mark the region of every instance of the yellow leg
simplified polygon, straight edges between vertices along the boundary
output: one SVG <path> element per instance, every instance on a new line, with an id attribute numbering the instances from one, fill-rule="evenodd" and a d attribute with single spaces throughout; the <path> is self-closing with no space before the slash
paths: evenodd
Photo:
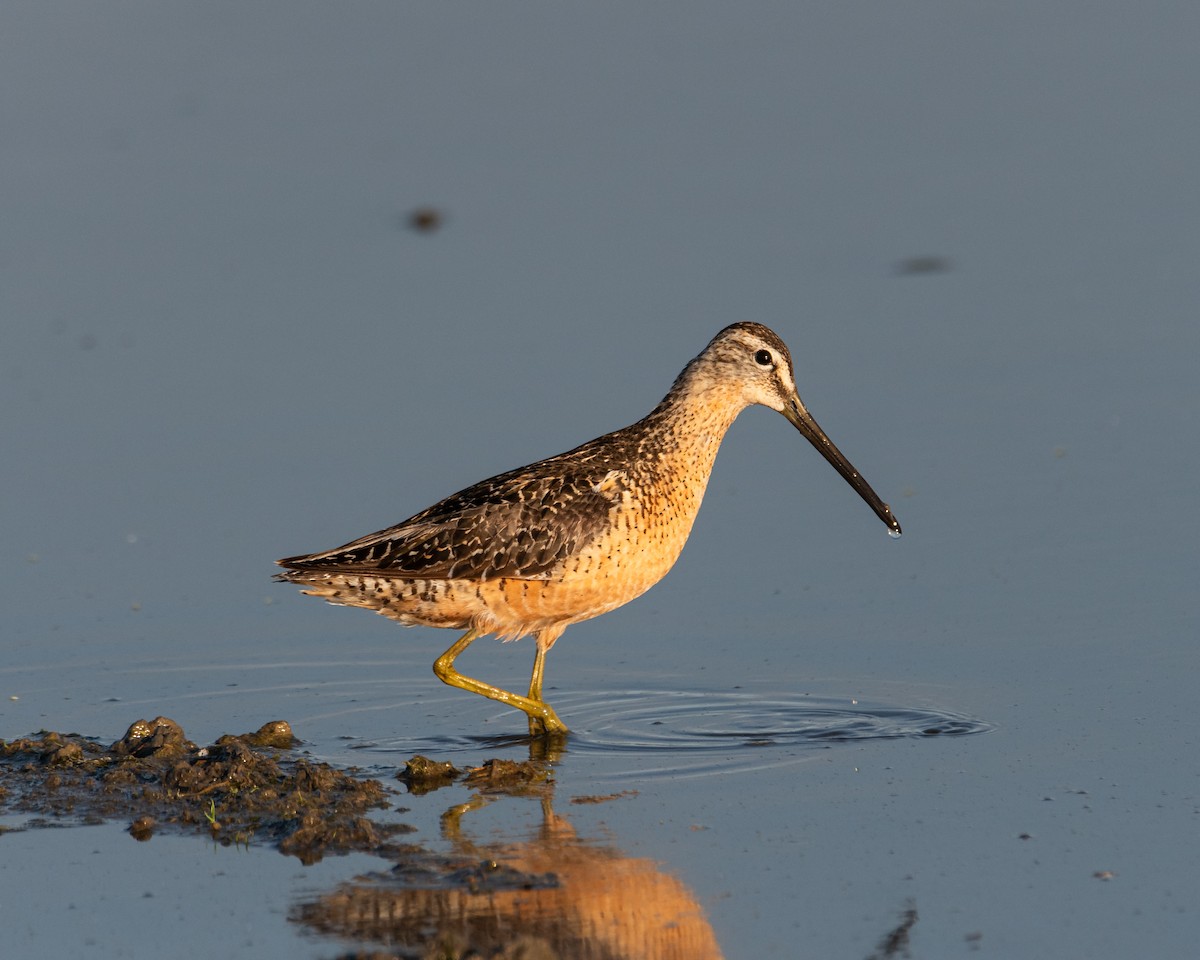
<path id="1" fill-rule="evenodd" d="M 536 646 L 535 659 L 528 696 L 530 700 L 542 701 L 542 690 L 544 671 L 545 651 L 539 642 Z"/>
<path id="2" fill-rule="evenodd" d="M 536 736 L 566 734 L 568 730 L 551 707 L 540 699 L 541 675 L 544 666 L 538 665 L 544 661 L 544 652 L 539 645 L 530 697 L 523 697 L 461 674 L 453 668 L 454 661 L 480 635 L 472 628 L 435 661 L 433 671 L 445 683 L 489 698 L 516 708 L 526 713 L 529 718 L 531 735 Z M 536 692 L 532 687 L 536 681 Z"/>
<path id="3" fill-rule="evenodd" d="M 544 703 L 542 692 L 545 658 L 545 650 L 539 638 L 535 638 L 536 648 L 534 665 L 531 677 L 528 699 L 535 702 Z M 550 733 L 541 720 L 530 714 L 529 721 L 530 737 L 537 737 Z"/>

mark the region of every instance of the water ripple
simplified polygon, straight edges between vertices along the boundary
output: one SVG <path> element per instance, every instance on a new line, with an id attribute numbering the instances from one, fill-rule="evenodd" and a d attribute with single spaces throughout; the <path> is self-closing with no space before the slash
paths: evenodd
<path id="1" fill-rule="evenodd" d="M 572 748 L 613 752 L 659 750 L 676 751 L 726 751 L 732 747 L 823 746 L 839 741 L 955 736 L 984 732 L 989 725 L 973 718 L 944 711 L 802 695 L 764 696 L 734 692 L 641 691 L 617 694 L 599 694 L 564 705 L 573 722 Z"/>
<path id="2" fill-rule="evenodd" d="M 737 691 L 720 692 L 647 690 L 639 691 L 555 692 L 554 705 L 572 728 L 562 755 L 615 760 L 617 769 L 600 772 L 600 776 L 698 776 L 744 771 L 800 762 L 840 743 L 876 740 L 957 737 L 985 732 L 993 728 L 985 721 L 939 709 L 799 694 L 762 695 Z M 435 752 L 457 752 L 502 749 L 529 743 L 527 738 L 515 736 L 474 736 L 449 733 L 416 744 Z M 377 742 L 360 745 L 371 751 L 389 751 L 394 745 Z M 511 717 L 511 713 L 497 715 L 498 722 Z M 410 738 L 403 747 L 410 750 L 415 744 Z"/>

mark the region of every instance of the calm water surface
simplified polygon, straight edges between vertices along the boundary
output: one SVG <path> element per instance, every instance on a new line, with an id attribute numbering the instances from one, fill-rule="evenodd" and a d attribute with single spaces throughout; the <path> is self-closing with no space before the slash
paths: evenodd
<path id="1" fill-rule="evenodd" d="M 8 7 L 0 17 L 0 112 L 7 147 L 0 159 L 0 414 L 3 545 L 0 738 L 48 728 L 116 739 L 135 718 L 171 715 L 197 741 L 287 718 L 313 755 L 387 776 L 417 749 L 461 763 L 528 756 L 520 717 L 436 683 L 429 666 L 454 637 L 320 604 L 270 580 L 274 558 L 331 546 L 397 521 L 471 481 L 562 450 L 643 416 L 713 333 L 732 320 L 765 321 L 790 343 L 805 403 L 905 524 L 898 542 L 789 426 L 768 411 L 747 411 L 728 436 L 688 549 L 671 575 L 640 601 L 567 632 L 548 659 L 547 695 L 577 735 L 555 761 L 552 791 L 476 804 L 461 785 L 403 801 L 427 849 L 560 876 L 515 929 L 615 955 L 868 957 L 902 923 L 917 956 L 1186 956 L 1195 946 L 1200 855 L 1196 742 L 1196 388 L 1200 132 L 1192 122 L 1199 12 L 1186 5 L 1021 4 L 993 10 L 926 1 L 872 10 L 605 5 L 586 11 L 258 5 L 231 18 L 203 8 Z M 459 891 L 352 879 L 390 865 L 356 856 L 305 868 L 276 854 L 166 836 L 137 844 L 117 826 L 0 834 L 0 903 L 20 956 L 153 957 L 182 926 L 192 932 L 174 956 L 335 957 L 401 937 L 361 922 L 385 909 L 420 922 L 454 909 L 477 925 L 511 915 L 518 898 L 498 884 L 485 911 Z M 461 668 L 510 689 L 527 681 L 532 647 L 479 643 Z M 595 921 L 604 902 L 645 934 L 637 950 Z M 439 230 L 411 231 L 407 213 L 429 203 L 444 212 Z"/>

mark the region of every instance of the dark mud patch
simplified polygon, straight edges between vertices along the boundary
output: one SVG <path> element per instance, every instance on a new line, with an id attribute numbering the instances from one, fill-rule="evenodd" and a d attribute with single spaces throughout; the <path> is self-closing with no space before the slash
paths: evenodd
<path id="1" fill-rule="evenodd" d="M 469 769 L 463 779 L 464 783 L 484 795 L 501 794 L 512 796 L 543 796 L 553 789 L 553 778 L 548 765 L 539 760 L 517 761 L 502 759 L 486 760 L 481 766 Z"/>
<path id="2" fill-rule="evenodd" d="M 453 783 L 462 773 L 448 761 L 436 761 L 422 755 L 414 755 L 396 775 L 396 779 L 404 782 L 410 793 L 419 796 Z"/>
<path id="3" fill-rule="evenodd" d="M 294 754 L 296 741 L 286 721 L 272 721 L 253 733 L 223 736 L 210 746 L 198 747 L 172 719 L 160 717 L 133 723 L 121 739 L 108 745 L 80 735 L 45 732 L 11 741 L 0 740 L 0 812 L 33 815 L 27 826 L 127 820 L 132 837 L 145 841 L 161 830 L 207 834 L 221 844 L 268 844 L 309 864 L 327 855 L 358 851 L 394 858 L 408 849 L 396 839 L 413 831 L 408 825 L 373 821 L 367 813 L 391 807 L 393 792 L 378 781 Z"/>
<path id="4" fill-rule="evenodd" d="M 881 939 L 875 952 L 868 956 L 867 960 L 889 960 L 896 957 L 910 958 L 911 932 L 919 918 L 915 905 L 910 904 L 902 913 L 899 921 L 896 926 Z"/>

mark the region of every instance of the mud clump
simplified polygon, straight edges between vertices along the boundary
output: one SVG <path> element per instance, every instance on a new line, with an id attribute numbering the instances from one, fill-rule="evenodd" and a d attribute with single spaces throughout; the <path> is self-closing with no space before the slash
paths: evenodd
<path id="1" fill-rule="evenodd" d="M 297 741 L 286 721 L 272 721 L 253 733 L 222 737 L 208 747 L 197 747 L 174 720 L 161 717 L 133 722 L 122 738 L 107 746 L 84 736 L 51 732 L 0 743 L 0 812 L 30 813 L 49 820 L 93 823 L 116 819 L 130 819 L 129 833 L 142 841 L 163 830 L 204 832 L 223 844 L 268 843 L 308 864 L 328 855 L 359 851 L 390 857 L 405 849 L 395 839 L 413 830 L 403 824 L 374 822 L 367 814 L 390 806 L 389 791 L 379 782 L 289 753 Z"/>
<path id="2" fill-rule="evenodd" d="M 462 782 L 484 794 L 499 793 L 516 796 L 540 796 L 553 789 L 553 779 L 549 766 L 539 760 L 517 761 L 505 759 L 489 759 L 478 767 L 470 768 Z"/>
<path id="3" fill-rule="evenodd" d="M 414 755 L 396 775 L 396 779 L 405 783 L 410 794 L 420 796 L 454 782 L 462 773 L 448 761 L 435 761 L 422 755 Z"/>
<path id="4" fill-rule="evenodd" d="M 180 726 L 168 718 L 160 716 L 151 721 L 139 720 L 131 724 L 124 736 L 110 746 L 109 750 L 114 756 L 142 758 L 153 757 L 180 757 L 196 748 L 195 744 L 187 740 Z"/>

